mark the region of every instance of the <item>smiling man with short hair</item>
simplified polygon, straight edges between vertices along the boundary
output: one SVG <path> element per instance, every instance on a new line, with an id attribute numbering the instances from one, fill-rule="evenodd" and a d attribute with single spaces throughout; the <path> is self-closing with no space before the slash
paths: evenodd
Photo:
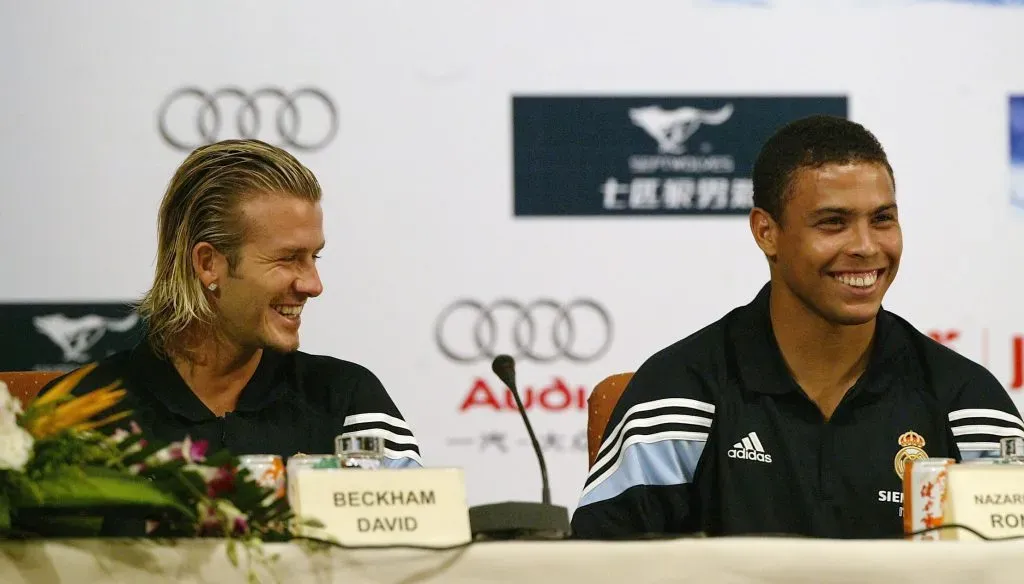
<path id="1" fill-rule="evenodd" d="M 778 533 L 827 537 L 871 538 L 902 535 L 902 478 L 907 460 L 945 456 L 959 461 L 998 455 L 1000 437 L 1024 436 L 1024 422 L 1003 387 L 986 369 L 938 343 L 880 305 L 895 277 L 903 254 L 894 175 L 883 148 L 867 129 L 847 119 L 816 115 L 785 125 L 764 144 L 753 169 L 754 207 L 748 219 L 753 238 L 767 260 L 771 278 L 751 302 L 650 357 L 634 375 L 611 415 L 572 522 L 575 537 L 614 538 L 651 534 L 702 532 L 711 535 Z"/>

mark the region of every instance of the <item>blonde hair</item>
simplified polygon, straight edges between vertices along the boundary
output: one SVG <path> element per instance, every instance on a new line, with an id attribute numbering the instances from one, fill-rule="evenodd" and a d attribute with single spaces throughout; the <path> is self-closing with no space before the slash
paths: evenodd
<path id="1" fill-rule="evenodd" d="M 196 243 L 207 242 L 228 258 L 229 273 L 234 273 L 239 259 L 239 251 L 246 238 L 245 226 L 240 213 L 241 203 L 253 197 L 268 194 L 280 194 L 297 197 L 316 203 L 320 201 L 321 189 L 315 175 L 286 151 L 257 140 L 226 140 L 195 149 L 182 163 L 169 183 L 159 210 L 157 260 L 153 285 L 138 304 L 137 310 L 147 322 L 147 337 L 157 355 L 166 356 L 178 336 L 196 322 L 208 324 L 214 322 L 215 313 L 193 268 L 191 254 Z"/>

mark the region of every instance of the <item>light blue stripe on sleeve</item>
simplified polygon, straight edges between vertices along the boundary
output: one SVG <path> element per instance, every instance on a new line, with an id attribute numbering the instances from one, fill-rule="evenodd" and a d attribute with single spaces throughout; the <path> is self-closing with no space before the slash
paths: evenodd
<path id="1" fill-rule="evenodd" d="M 579 503 L 580 507 L 613 498 L 632 487 L 640 485 L 669 485 L 691 483 L 696 468 L 706 444 L 705 440 L 662 439 L 656 434 L 648 436 L 635 436 L 628 440 L 620 456 L 605 475 L 585 489 Z"/>
<path id="2" fill-rule="evenodd" d="M 382 464 L 382 468 L 423 468 L 422 462 L 420 456 L 413 451 L 404 450 L 397 451 L 385 448 Z"/>
<path id="3" fill-rule="evenodd" d="M 420 462 L 412 458 L 407 457 L 403 457 L 397 458 L 390 458 L 384 457 L 382 465 L 383 468 L 422 468 Z"/>

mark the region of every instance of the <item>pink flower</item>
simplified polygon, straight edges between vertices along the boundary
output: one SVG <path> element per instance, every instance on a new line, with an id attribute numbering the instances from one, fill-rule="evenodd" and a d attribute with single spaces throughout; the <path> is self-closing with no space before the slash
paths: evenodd
<path id="1" fill-rule="evenodd" d="M 205 456 L 208 449 L 208 441 L 204 440 L 201 440 L 193 442 L 187 438 L 186 443 L 189 447 L 187 457 L 190 462 L 201 462 L 205 461 Z"/>
<path id="2" fill-rule="evenodd" d="M 200 503 L 198 506 L 199 515 L 198 530 L 198 535 L 203 536 L 215 536 L 220 535 L 222 531 L 220 519 L 213 508 L 206 504 Z"/>
<path id="3" fill-rule="evenodd" d="M 137 437 L 141 434 L 141 430 L 135 422 L 131 422 L 131 432 L 127 431 L 122 428 L 118 428 L 110 435 L 109 440 L 116 446 L 120 447 L 125 455 L 136 454 L 146 447 L 147 441 L 140 438 L 131 446 L 127 448 L 123 448 L 122 443 L 130 437 Z M 134 465 L 129 471 L 137 473 L 140 469 L 136 469 Z"/>
<path id="4" fill-rule="evenodd" d="M 207 495 L 214 498 L 226 493 L 232 492 L 235 487 L 235 473 L 228 467 L 222 467 L 217 469 L 213 477 L 207 481 Z"/>
<path id="5" fill-rule="evenodd" d="M 248 520 L 246 516 L 228 501 L 221 500 L 209 501 L 200 501 L 197 505 L 199 522 L 197 531 L 199 536 L 226 536 L 225 530 L 231 530 L 231 535 L 240 535 L 248 532 Z"/>
<path id="6" fill-rule="evenodd" d="M 158 459 L 162 460 L 165 459 L 168 461 L 175 461 L 183 459 L 182 448 L 181 443 L 173 443 L 162 451 L 157 453 Z"/>
<path id="7" fill-rule="evenodd" d="M 130 421 L 130 429 L 132 434 L 139 435 L 143 434 L 141 427 L 134 421 Z M 141 439 L 136 443 L 139 449 L 145 448 L 148 443 L 146 439 Z"/>
<path id="8" fill-rule="evenodd" d="M 183 458 L 188 462 L 201 462 L 205 461 L 205 455 L 208 448 L 208 441 L 202 440 L 194 441 L 187 435 L 182 442 L 176 444 L 178 457 L 176 458 Z"/>
<path id="9" fill-rule="evenodd" d="M 169 445 L 165 456 L 159 458 L 166 458 L 171 461 L 184 460 L 187 462 L 203 462 L 208 448 L 208 441 L 204 440 L 194 441 L 188 436 L 181 442 L 176 442 Z"/>

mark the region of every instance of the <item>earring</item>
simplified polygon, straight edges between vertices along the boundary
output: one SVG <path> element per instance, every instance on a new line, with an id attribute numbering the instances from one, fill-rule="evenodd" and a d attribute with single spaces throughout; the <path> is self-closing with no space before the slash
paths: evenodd
<path id="1" fill-rule="evenodd" d="M 217 284 L 215 283 L 210 283 L 207 288 L 208 288 L 209 291 L 215 291 L 217 288 Z"/>

